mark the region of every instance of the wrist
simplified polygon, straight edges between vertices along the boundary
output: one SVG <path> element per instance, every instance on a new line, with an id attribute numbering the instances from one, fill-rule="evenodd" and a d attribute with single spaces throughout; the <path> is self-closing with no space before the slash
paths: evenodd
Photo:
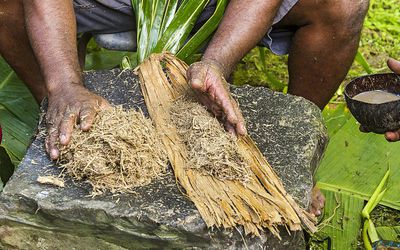
<path id="1" fill-rule="evenodd" d="M 48 94 L 51 95 L 62 92 L 64 92 L 71 87 L 79 85 L 79 86 L 83 86 L 83 83 L 81 78 L 77 78 L 73 79 L 72 78 L 68 79 L 63 78 L 65 79 L 54 79 L 46 81 L 46 86 Z"/>
<path id="2" fill-rule="evenodd" d="M 231 73 L 231 68 L 228 64 L 221 62 L 222 61 L 211 57 L 203 56 L 204 57 L 200 60 L 203 62 L 218 70 L 218 71 L 222 73 L 223 77 L 226 79 L 228 79 Z"/>

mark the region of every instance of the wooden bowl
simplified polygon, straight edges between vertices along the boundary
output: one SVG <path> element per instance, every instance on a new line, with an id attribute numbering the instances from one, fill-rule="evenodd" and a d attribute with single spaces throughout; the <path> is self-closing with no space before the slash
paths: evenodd
<path id="1" fill-rule="evenodd" d="M 344 94 L 348 107 L 355 118 L 362 126 L 362 127 L 371 132 L 379 133 L 383 133 L 400 129 L 400 100 L 393 101 L 379 104 L 372 104 L 352 99 L 355 96 L 363 92 L 377 90 L 381 90 L 400 95 L 400 76 L 393 73 L 388 73 L 386 74 L 379 74 L 362 76 L 351 81 L 345 88 Z"/>

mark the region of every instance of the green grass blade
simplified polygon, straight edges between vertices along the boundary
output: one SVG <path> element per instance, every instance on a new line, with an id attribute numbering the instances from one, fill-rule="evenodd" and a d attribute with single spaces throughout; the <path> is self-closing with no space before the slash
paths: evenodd
<path id="1" fill-rule="evenodd" d="M 363 55 L 358 51 L 357 52 L 356 56 L 355 61 L 360 64 L 367 73 L 370 74 L 374 73 L 373 69 L 371 67 Z"/>
<path id="2" fill-rule="evenodd" d="M 369 215 L 375 207 L 381 200 L 385 192 L 384 190 L 382 193 L 382 190 L 384 186 L 385 185 L 390 173 L 390 169 L 389 171 L 388 169 L 386 173 L 378 185 L 371 197 L 368 201 L 366 205 L 362 211 L 362 214 L 363 218 L 369 219 L 370 217 Z"/>
<path id="3" fill-rule="evenodd" d="M 260 61 L 261 61 L 262 69 L 268 80 L 271 86 L 273 86 L 274 89 L 282 89 L 286 86 L 281 82 L 269 71 L 267 67 L 266 62 L 265 52 L 266 48 L 262 47 L 258 47 L 259 51 Z"/>
<path id="4" fill-rule="evenodd" d="M 185 61 L 187 61 L 190 57 L 196 53 L 198 53 L 201 48 L 208 42 L 214 32 L 217 28 L 219 24 L 222 19 L 226 7 L 228 3 L 228 0 L 219 0 L 215 11 L 211 17 L 196 33 L 179 51 L 176 56 Z"/>

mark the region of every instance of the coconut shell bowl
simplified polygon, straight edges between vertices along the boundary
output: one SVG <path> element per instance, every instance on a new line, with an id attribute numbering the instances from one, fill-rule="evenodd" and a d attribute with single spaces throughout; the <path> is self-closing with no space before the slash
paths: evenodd
<path id="1" fill-rule="evenodd" d="M 390 131 L 395 131 L 400 129 L 400 100 L 389 101 L 383 103 L 375 104 L 353 99 L 356 96 L 361 93 L 365 92 L 378 90 L 383 91 L 397 95 L 400 95 L 400 76 L 392 73 L 388 73 L 386 74 L 379 74 L 362 76 L 351 81 L 345 88 L 344 94 L 348 107 L 353 115 L 365 130 L 381 134 Z"/>

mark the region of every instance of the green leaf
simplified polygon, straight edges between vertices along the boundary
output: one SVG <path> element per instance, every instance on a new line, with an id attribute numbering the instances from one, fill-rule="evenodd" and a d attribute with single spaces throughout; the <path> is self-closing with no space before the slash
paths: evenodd
<path id="1" fill-rule="evenodd" d="M 368 74 L 372 74 L 374 72 L 372 68 L 371 68 L 369 64 L 362 54 L 358 51 L 357 52 L 356 56 L 355 61 L 360 64 L 363 68 Z"/>
<path id="2" fill-rule="evenodd" d="M 364 205 L 364 200 L 349 194 L 321 189 L 326 199 L 323 218 L 319 226 L 320 229 L 317 233 L 317 237 L 321 240 L 330 242 L 330 249 L 334 250 L 335 249 L 339 250 L 348 249 L 356 249 L 359 232 L 361 225 L 361 211 Z"/>
<path id="3" fill-rule="evenodd" d="M 330 105 L 326 106 L 322 113 L 324 118 L 325 123 L 329 134 L 329 137 L 331 137 L 337 133 L 347 122 L 352 116 L 350 112 L 345 103 L 341 103 L 337 105 Z"/>
<path id="4" fill-rule="evenodd" d="M 370 218 L 369 214 L 371 213 L 374 208 L 375 208 L 382 199 L 386 191 L 386 189 L 382 190 L 389 176 L 390 170 L 387 170 L 386 174 L 384 176 L 377 187 L 376 188 L 372 195 L 369 199 L 362 212 L 362 214 L 363 218 L 368 219 Z"/>
<path id="5" fill-rule="evenodd" d="M 219 0 L 215 11 L 211 17 L 192 38 L 188 39 L 197 20 L 209 0 L 184 0 L 178 8 L 179 0 L 150 0 L 146 1 L 142 0 L 132 0 L 132 5 L 135 12 L 137 28 L 137 54 L 138 62 L 142 62 L 146 58 L 152 53 L 160 53 L 164 51 L 168 51 L 175 54 L 182 59 L 186 61 L 192 61 L 196 58 L 195 54 L 209 41 L 213 33 L 221 20 L 229 0 Z"/>
<path id="6" fill-rule="evenodd" d="M 265 54 L 266 48 L 262 47 L 258 47 L 259 51 L 259 54 L 262 67 L 262 70 L 267 77 L 269 84 L 273 89 L 284 89 L 285 85 L 276 78 L 276 76 L 269 71 L 266 63 L 266 59 Z"/>
<path id="7" fill-rule="evenodd" d="M 368 235 L 369 224 L 370 220 L 366 220 L 363 225 L 362 232 L 362 237 L 364 244 L 365 249 L 368 250 L 372 250 L 372 245 L 370 241 L 370 239 Z"/>
<path id="8" fill-rule="evenodd" d="M 346 123 L 337 133 L 332 136 L 324 157 L 318 170 L 316 175 L 317 185 L 322 189 L 350 194 L 361 199 L 368 200 L 381 180 L 382 176 L 386 173 L 388 165 L 397 168 L 400 161 L 400 143 L 389 143 L 384 139 L 383 135 L 360 133 L 359 126 L 355 119 L 351 118 Z M 400 171 L 393 171 L 391 175 L 391 181 L 383 198 L 380 204 L 388 206 L 395 209 L 400 209 L 400 200 L 398 194 L 398 190 L 400 190 Z"/>
<path id="9" fill-rule="evenodd" d="M 152 52 L 157 53 L 164 51 L 168 51 L 172 53 L 177 53 L 187 39 L 196 22 L 197 19 L 203 10 L 205 6 L 208 2 L 208 0 L 199 0 L 195 1 L 191 0 L 184 3 L 180 6 L 174 18 L 168 27 L 162 35 L 156 46 Z"/>
<path id="10" fill-rule="evenodd" d="M 209 40 L 218 26 L 223 17 L 225 9 L 228 3 L 228 0 L 219 0 L 215 11 L 211 17 L 196 33 L 179 51 L 176 56 L 185 61 L 188 61 L 192 55 L 199 52 L 202 47 L 206 45 Z"/>
<path id="11" fill-rule="evenodd" d="M 376 230 L 380 239 L 386 240 L 389 241 L 395 241 L 400 242 L 400 226 L 395 226 L 397 227 L 377 227 Z"/>
<path id="12" fill-rule="evenodd" d="M 1 146 L 5 149 L 14 165 L 17 165 L 22 159 L 30 143 L 37 124 L 37 119 L 39 111 L 38 105 L 29 91 L 4 60 L 0 57 L 0 123 L 3 129 L 3 140 Z"/>
<path id="13" fill-rule="evenodd" d="M 137 49 L 139 61 L 143 61 L 151 52 L 156 45 L 159 40 L 160 32 L 163 23 L 163 19 L 165 11 L 167 1 L 163 0 L 149 0 L 145 1 L 138 1 L 138 7 L 137 11 L 139 11 L 138 16 L 140 17 L 138 20 L 138 24 L 141 28 L 138 31 L 138 49 Z"/>
<path id="14" fill-rule="evenodd" d="M 178 0 L 168 0 L 166 6 L 163 18 L 159 36 L 164 33 L 169 26 L 173 19 L 175 15 L 178 5 Z"/>

